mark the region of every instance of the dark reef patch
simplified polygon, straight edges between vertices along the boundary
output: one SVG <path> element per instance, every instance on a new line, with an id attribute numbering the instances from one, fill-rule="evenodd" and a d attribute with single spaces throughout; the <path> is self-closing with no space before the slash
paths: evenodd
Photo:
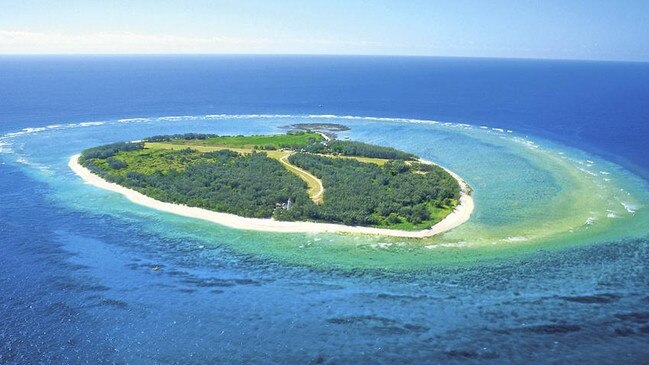
<path id="1" fill-rule="evenodd" d="M 338 317 L 327 319 L 328 323 L 339 325 L 359 325 L 368 327 L 375 331 L 381 332 L 385 334 L 392 334 L 397 335 L 409 333 L 422 333 L 427 331 L 431 328 L 423 325 L 417 324 L 402 323 L 396 320 L 384 317 L 369 315 L 362 315 L 358 316 Z"/>
<path id="2" fill-rule="evenodd" d="M 280 128 L 284 129 L 295 130 L 304 130 L 325 131 L 332 131 L 330 132 L 339 131 L 347 131 L 351 129 L 348 126 L 340 124 L 334 123 L 297 123 L 280 127 Z"/>
<path id="3" fill-rule="evenodd" d="M 380 293 L 376 295 L 377 300 L 378 299 L 390 300 L 403 301 L 415 301 L 429 299 L 429 297 L 425 295 L 410 295 L 394 294 L 384 293 Z"/>
<path id="4" fill-rule="evenodd" d="M 119 309 L 125 309 L 128 307 L 128 303 L 125 302 L 120 300 L 112 299 L 103 299 L 97 304 L 100 306 L 104 306 L 111 307 Z"/>
<path id="5" fill-rule="evenodd" d="M 487 351 L 483 349 L 477 351 L 469 349 L 450 349 L 452 350 L 445 351 L 444 355 L 450 359 L 463 361 L 474 360 L 492 360 L 496 359 L 500 357 L 498 353 L 491 351 Z"/>
<path id="6" fill-rule="evenodd" d="M 585 304 L 606 304 L 614 302 L 620 299 L 618 295 L 606 293 L 606 294 L 591 295 L 581 296 L 565 296 L 560 298 L 566 301 Z"/>
<path id="7" fill-rule="evenodd" d="M 214 278 L 205 279 L 199 278 L 189 278 L 182 280 L 183 283 L 190 284 L 197 287 L 203 287 L 207 288 L 212 287 L 230 287 L 235 286 L 235 283 L 229 280 Z"/>
<path id="8" fill-rule="evenodd" d="M 577 332 L 581 330 L 581 326 L 570 324 L 548 324 L 544 325 L 539 325 L 535 326 L 523 327 L 522 330 L 526 332 L 538 334 L 559 334 Z"/>
<path id="9" fill-rule="evenodd" d="M 646 323 L 649 319 L 649 312 L 630 312 L 628 313 L 620 313 L 615 315 L 615 317 L 619 319 L 624 321 L 628 321 L 638 323 Z"/>
<path id="10" fill-rule="evenodd" d="M 619 327 L 614 330 L 615 337 L 616 336 L 624 337 L 626 336 L 630 336 L 635 334 L 635 332 L 632 328 L 624 327 Z"/>

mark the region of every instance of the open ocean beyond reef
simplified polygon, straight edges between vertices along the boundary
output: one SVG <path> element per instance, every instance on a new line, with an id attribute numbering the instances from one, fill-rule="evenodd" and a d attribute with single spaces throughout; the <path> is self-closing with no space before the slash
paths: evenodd
<path id="1" fill-rule="evenodd" d="M 649 364 L 649 64 L 643 63 L 396 57 L 255 56 L 2 56 L 0 68 L 0 364 L 398 364 L 510 363 Z M 338 137 L 395 147 L 441 164 L 463 176 L 474 190 L 476 209 L 469 222 L 439 237 L 417 240 L 352 235 L 243 232 L 138 206 L 121 196 L 87 185 L 66 166 L 70 156 L 90 146 L 163 134 L 194 132 L 225 134 L 283 133 L 288 125 L 301 122 L 343 124 L 351 128 Z"/>

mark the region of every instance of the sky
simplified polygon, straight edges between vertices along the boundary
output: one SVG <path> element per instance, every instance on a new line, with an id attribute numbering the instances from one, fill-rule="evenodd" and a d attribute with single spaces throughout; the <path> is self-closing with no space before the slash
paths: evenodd
<path id="1" fill-rule="evenodd" d="M 567 59 L 649 61 L 649 1 L 551 0 L 518 1 L 492 0 L 476 1 L 364 0 L 179 0 L 175 1 L 161 0 L 0 0 L 0 54 L 310 54 L 395 55 Z"/>

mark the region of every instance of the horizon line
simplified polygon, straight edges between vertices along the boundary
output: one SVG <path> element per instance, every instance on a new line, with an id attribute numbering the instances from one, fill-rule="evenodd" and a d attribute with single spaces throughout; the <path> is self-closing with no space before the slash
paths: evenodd
<path id="1" fill-rule="evenodd" d="M 207 52 L 205 53 L 185 53 L 181 52 L 179 53 L 0 53 L 0 57 L 110 57 L 122 57 L 126 56 L 145 57 L 168 56 L 166 57 L 221 56 L 276 57 L 326 57 L 371 58 L 427 58 L 450 59 L 502 60 L 541 61 L 593 62 L 604 63 L 637 63 L 642 64 L 649 63 L 649 60 L 604 59 L 570 58 L 534 57 L 475 56 L 431 55 L 407 54 L 355 54 L 333 53 L 226 53 Z"/>

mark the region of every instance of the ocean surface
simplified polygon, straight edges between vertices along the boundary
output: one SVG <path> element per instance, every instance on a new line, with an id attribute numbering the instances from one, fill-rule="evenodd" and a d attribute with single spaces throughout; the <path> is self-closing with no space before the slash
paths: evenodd
<path id="1" fill-rule="evenodd" d="M 316 364 L 539 363 L 649 363 L 649 114 L 649 64 L 560 61 L 372 57 L 184 56 L 20 57 L 0 57 L 0 335 L 0 364 L 101 364 L 312 363 Z M 282 133 L 287 125 L 304 122 L 334 122 L 351 127 L 339 137 L 402 148 L 452 169 L 473 187 L 476 211 L 468 223 L 439 237 L 421 240 L 326 234 L 282 234 L 239 231 L 138 206 L 120 196 L 86 185 L 66 167 L 71 155 L 95 145 L 168 133 L 201 132 L 224 134 Z"/>

